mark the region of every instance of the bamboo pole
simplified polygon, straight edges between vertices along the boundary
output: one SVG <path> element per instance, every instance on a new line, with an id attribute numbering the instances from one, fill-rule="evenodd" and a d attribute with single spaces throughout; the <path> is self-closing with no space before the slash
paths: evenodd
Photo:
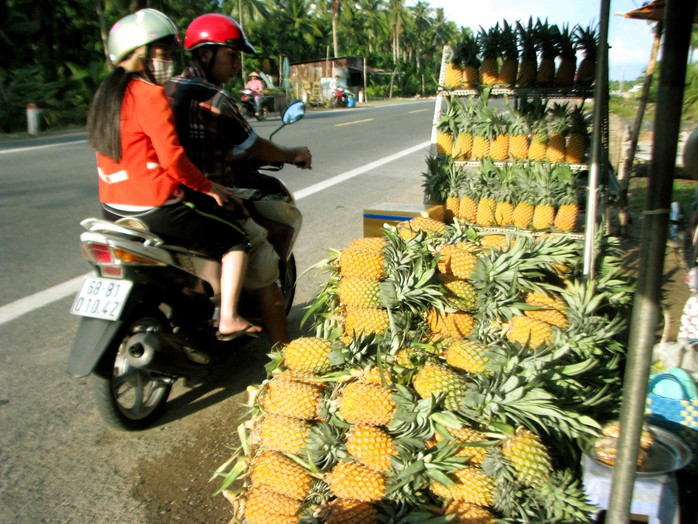
<path id="1" fill-rule="evenodd" d="M 619 438 L 617 459 L 614 469 L 609 509 L 605 519 L 608 524 L 627 524 L 629 520 L 644 413 L 655 331 L 660 312 L 660 294 L 669 221 L 669 211 L 672 193 L 687 61 L 693 17 L 685 14 L 695 12 L 697 0 L 667 0 L 664 21 L 666 31 L 655 120 L 654 139 L 642 235 L 640 242 L 640 267 L 631 320 L 629 347 L 624 380 L 620 422 L 622 430 Z"/>
<path id="2" fill-rule="evenodd" d="M 594 242 L 598 218 L 599 185 L 601 165 L 603 156 L 604 103 L 599 103 L 603 92 L 608 89 L 607 73 L 608 49 L 608 24 L 610 9 L 610 0 L 601 0 L 600 33 L 595 78 L 596 100 L 594 104 L 593 121 L 593 136 L 588 184 L 585 233 L 584 262 L 583 273 L 586 278 L 594 278 Z"/>

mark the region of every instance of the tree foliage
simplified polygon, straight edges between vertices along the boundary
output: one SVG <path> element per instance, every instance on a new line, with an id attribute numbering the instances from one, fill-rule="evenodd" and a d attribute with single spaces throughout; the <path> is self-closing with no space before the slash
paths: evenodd
<path id="1" fill-rule="evenodd" d="M 258 51 L 258 56 L 245 56 L 245 69 L 259 68 L 275 76 L 284 56 L 291 62 L 324 58 L 335 54 L 335 45 L 339 56 L 365 56 L 368 64 L 401 74 L 393 75 L 392 90 L 394 95 L 410 96 L 435 90 L 443 46 L 454 41 L 460 30 L 455 24 L 446 20 L 442 9 L 433 9 L 426 0 L 407 7 L 404 0 L 0 0 L 0 43 L 11 52 L 0 53 L 0 129 L 3 133 L 26 129 L 25 110 L 29 102 L 40 107 L 43 127 L 56 127 L 82 124 L 94 90 L 108 72 L 104 46 L 107 31 L 115 21 L 129 13 L 145 7 L 162 10 L 178 24 L 182 34 L 191 20 L 204 13 L 218 12 L 230 15 L 239 20 Z M 370 87 L 376 95 L 387 92 L 389 79 L 374 82 Z"/>

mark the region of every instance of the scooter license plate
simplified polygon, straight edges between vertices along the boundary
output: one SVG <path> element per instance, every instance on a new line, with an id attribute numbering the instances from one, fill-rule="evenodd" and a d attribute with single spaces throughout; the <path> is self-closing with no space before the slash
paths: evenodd
<path id="1" fill-rule="evenodd" d="M 83 284 L 72 305 L 70 312 L 76 315 L 108 320 L 118 320 L 125 305 L 133 283 L 127 280 L 114 280 L 102 278 L 87 278 Z"/>

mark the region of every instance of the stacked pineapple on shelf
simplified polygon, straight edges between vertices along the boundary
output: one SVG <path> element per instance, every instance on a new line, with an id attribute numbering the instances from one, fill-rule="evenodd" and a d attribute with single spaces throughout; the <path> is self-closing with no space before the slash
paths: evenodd
<path id="1" fill-rule="evenodd" d="M 528 24 L 505 22 L 475 35 L 465 32 L 442 69 L 441 111 L 435 153 L 426 159 L 425 200 L 444 205 L 444 222 L 421 216 L 382 231 L 384 236 L 358 239 L 317 265 L 328 273 L 326 283 L 309 307 L 303 323 L 311 323 L 309 333 L 273 350 L 264 383 L 249 388 L 248 417 L 239 427 L 241 445 L 214 476 L 233 507 L 234 522 L 253 524 L 417 523 L 590 522 L 591 514 L 581 483 L 580 456 L 605 421 L 617 417 L 627 312 L 632 289 L 620 270 L 620 253 L 614 239 L 600 235 L 594 241 L 596 278 L 582 278 L 583 240 L 574 232 L 578 211 L 578 170 L 572 167 L 583 162 L 588 142 L 588 125 L 581 106 L 554 104 L 540 97 L 524 98 L 504 113 L 487 104 L 491 89 L 499 85 L 529 87 L 589 86 L 594 77 L 586 69 L 595 58 L 595 30 L 563 27 L 529 19 Z M 585 49 L 585 59 L 576 67 L 576 48 Z M 477 97 L 457 90 L 477 88 Z"/>
<path id="2" fill-rule="evenodd" d="M 568 236 L 534 236 L 514 230 L 503 234 L 479 233 L 456 218 L 452 226 L 420 216 L 395 228 L 385 229 L 385 237 L 358 239 L 317 266 L 328 270 L 328 280 L 305 316 L 315 336 L 300 337 L 273 352 L 266 381 L 250 389 L 249 418 L 240 426 L 241 448 L 215 474 L 223 479 L 220 489 L 233 504 L 235 521 L 250 523 L 404 523 L 589 522 L 592 509 L 585 501 L 578 463 L 587 438 L 596 437 L 601 423 L 617 415 L 625 311 L 632 295 L 622 276 L 615 246 L 605 245 L 596 280 L 580 280 L 580 241 Z"/>
<path id="3" fill-rule="evenodd" d="M 561 28 L 546 21 L 529 19 L 526 25 L 517 20 L 513 25 L 506 21 L 486 29 L 481 27 L 476 34 L 465 30 L 455 46 L 444 54 L 442 88 L 447 90 L 470 89 L 480 86 L 496 86 L 518 88 L 540 87 L 551 88 L 590 87 L 594 80 L 598 39 L 598 28 L 592 25 L 585 27 L 578 24 L 572 27 L 564 24 Z M 577 51 L 582 51 L 583 58 L 577 65 Z"/>

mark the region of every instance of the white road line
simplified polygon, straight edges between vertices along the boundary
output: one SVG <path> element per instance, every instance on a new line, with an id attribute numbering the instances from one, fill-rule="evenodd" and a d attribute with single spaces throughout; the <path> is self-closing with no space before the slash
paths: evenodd
<path id="1" fill-rule="evenodd" d="M 0 326 L 25 314 L 76 293 L 79 289 L 84 279 L 93 273 L 88 273 L 16 301 L 0 307 Z M 297 201 L 334 186 L 376 168 L 408 155 L 420 151 L 428 146 L 431 142 L 427 141 L 365 165 L 329 179 L 296 192 L 295 197 Z"/>
<path id="2" fill-rule="evenodd" d="M 357 176 L 398 159 L 421 150 L 429 146 L 431 141 L 427 141 L 389 156 L 383 158 L 347 172 L 295 192 L 295 196 L 296 200 L 300 200 L 306 197 L 314 194 L 346 181 Z"/>
<path id="3" fill-rule="evenodd" d="M 86 277 L 93 273 L 88 273 L 57 285 L 42 291 L 18 300 L 4 306 L 0 307 L 0 325 L 15 319 L 23 315 L 56 301 L 60 300 L 77 292 Z"/>
<path id="4" fill-rule="evenodd" d="M 72 141 L 52 144 L 40 145 L 10 149 L 0 150 L 0 155 L 5 154 L 22 152 L 29 151 L 33 151 L 38 149 L 42 149 L 58 147 L 77 144 L 87 143 L 87 140 L 75 140 L 77 141 Z"/>

